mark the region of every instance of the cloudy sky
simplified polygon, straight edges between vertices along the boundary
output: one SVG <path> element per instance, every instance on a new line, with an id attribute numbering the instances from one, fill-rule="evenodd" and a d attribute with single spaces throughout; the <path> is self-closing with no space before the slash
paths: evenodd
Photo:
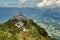
<path id="1" fill-rule="evenodd" d="M 60 0 L 0 0 L 0 7 L 41 7 L 39 8 L 44 7 L 60 7 Z"/>

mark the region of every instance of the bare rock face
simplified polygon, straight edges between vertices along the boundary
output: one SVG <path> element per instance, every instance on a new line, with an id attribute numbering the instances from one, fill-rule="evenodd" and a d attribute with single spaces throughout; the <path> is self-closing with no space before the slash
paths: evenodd
<path id="1" fill-rule="evenodd" d="M 25 28 L 24 27 L 24 23 L 20 21 L 21 22 L 18 22 L 14 25 L 17 27 L 21 29 L 22 29 L 23 32 L 27 32 L 29 31 Z"/>
<path id="2" fill-rule="evenodd" d="M 14 25 L 20 28 L 21 26 L 22 28 L 24 23 L 23 22 L 18 22 Z"/>

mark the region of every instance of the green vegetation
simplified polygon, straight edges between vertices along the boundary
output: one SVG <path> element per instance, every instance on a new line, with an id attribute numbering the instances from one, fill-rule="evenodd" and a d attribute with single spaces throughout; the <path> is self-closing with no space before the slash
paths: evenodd
<path id="1" fill-rule="evenodd" d="M 14 25 L 15 20 L 13 19 L 11 20 L 10 20 L 2 24 L 0 24 L 0 40 L 51 40 L 51 39 L 48 35 L 46 31 L 35 23 L 33 20 L 29 19 L 28 21 L 26 20 L 24 21 L 23 19 L 22 21 L 24 24 L 24 28 L 28 29 L 30 31 L 26 32 L 23 32 L 22 30 L 15 26 Z"/>

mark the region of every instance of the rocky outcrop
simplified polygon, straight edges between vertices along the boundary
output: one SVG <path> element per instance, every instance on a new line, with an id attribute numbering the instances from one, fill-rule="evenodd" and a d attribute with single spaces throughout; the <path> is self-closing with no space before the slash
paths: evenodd
<path id="1" fill-rule="evenodd" d="M 25 28 L 24 27 L 24 22 L 23 24 L 22 19 L 24 21 L 28 19 L 26 16 L 25 17 L 21 11 L 17 16 L 14 16 L 15 22 L 14 21 L 15 25 L 16 26 L 24 31 L 24 32 L 29 31 Z"/>

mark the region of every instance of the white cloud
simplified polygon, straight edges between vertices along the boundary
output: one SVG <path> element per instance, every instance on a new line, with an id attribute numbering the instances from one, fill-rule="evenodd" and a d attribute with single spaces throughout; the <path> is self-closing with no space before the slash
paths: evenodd
<path id="1" fill-rule="evenodd" d="M 36 5 L 39 7 L 55 7 L 60 6 L 60 0 L 44 0 Z"/>
<path id="2" fill-rule="evenodd" d="M 19 0 L 20 3 L 25 3 L 27 1 L 25 0 Z"/>
<path id="3" fill-rule="evenodd" d="M 3 2 L 5 3 L 0 2 L 0 7 L 19 7 L 19 8 L 26 5 L 23 4 L 28 0 L 18 0 L 18 3 L 9 3 L 11 2 L 7 3 L 9 2 Z"/>
<path id="4" fill-rule="evenodd" d="M 11 3 L 0 3 L 0 5 L 9 5 Z"/>
<path id="5" fill-rule="evenodd" d="M 4 3 L 4 5 L 10 5 L 8 3 Z"/>
<path id="6" fill-rule="evenodd" d="M 0 7 L 18 7 L 19 5 L 18 4 L 10 3 L 0 3 Z"/>

